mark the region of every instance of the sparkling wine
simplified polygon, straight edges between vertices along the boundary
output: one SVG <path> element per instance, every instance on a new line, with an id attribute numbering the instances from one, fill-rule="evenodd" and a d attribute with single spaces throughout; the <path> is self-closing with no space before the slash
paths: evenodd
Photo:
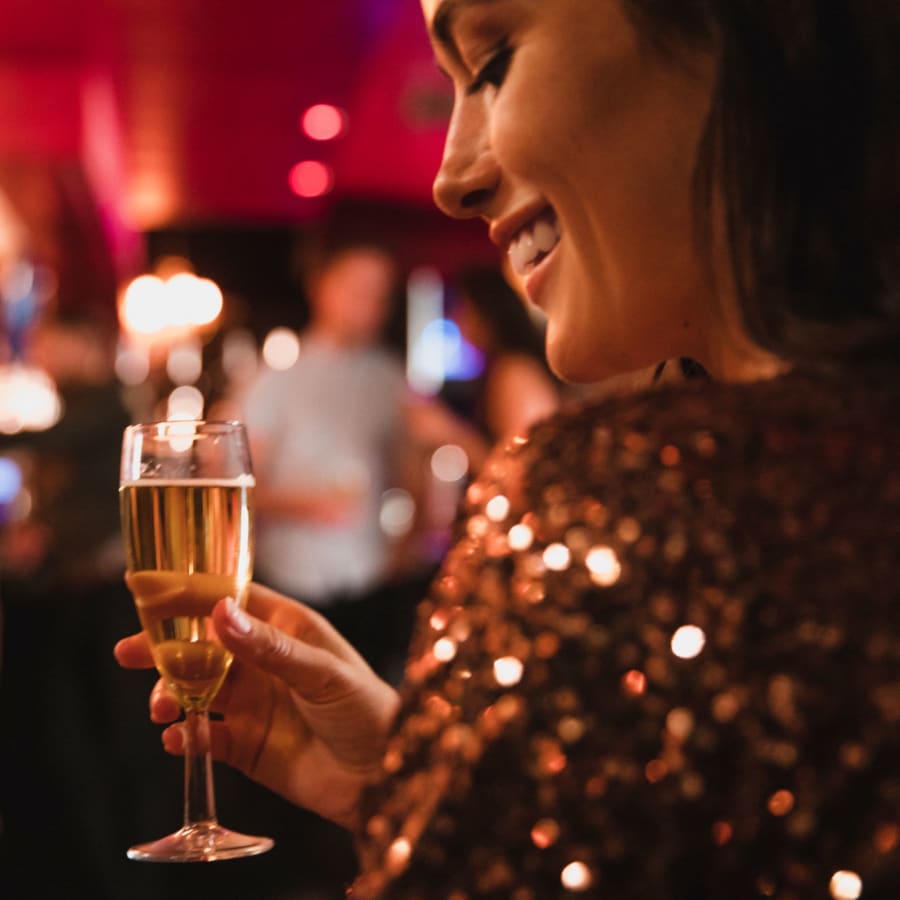
<path id="1" fill-rule="evenodd" d="M 253 482 L 251 475 L 231 480 L 141 480 L 124 483 L 120 489 L 122 520 L 127 557 L 128 581 L 143 628 L 150 640 L 156 665 L 185 707 L 205 708 L 218 691 L 230 665 L 231 655 L 219 644 L 208 617 L 214 604 L 224 596 L 232 596 L 243 606 L 252 571 L 253 536 L 251 507 Z"/>

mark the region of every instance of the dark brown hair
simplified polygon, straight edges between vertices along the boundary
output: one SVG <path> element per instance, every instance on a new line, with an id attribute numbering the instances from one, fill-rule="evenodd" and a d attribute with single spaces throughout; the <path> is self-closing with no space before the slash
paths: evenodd
<path id="1" fill-rule="evenodd" d="M 888 350 L 896 348 L 900 322 L 900 4 L 878 0 L 625 0 L 625 6 L 640 32 L 655 46 L 676 51 L 679 44 L 703 42 L 716 48 L 719 73 L 696 173 L 698 211 L 707 217 L 714 184 L 724 192 L 726 230 L 733 268 L 747 328 L 762 345 L 791 357 L 815 357 L 874 352 L 879 344 Z"/>
<path id="2" fill-rule="evenodd" d="M 488 328 L 495 351 L 504 352 L 519 352 L 529 354 L 544 362 L 544 338 L 542 330 L 529 314 L 523 301 L 510 285 L 499 266 L 480 264 L 463 268 L 456 276 L 454 288 L 456 302 L 467 300 Z"/>

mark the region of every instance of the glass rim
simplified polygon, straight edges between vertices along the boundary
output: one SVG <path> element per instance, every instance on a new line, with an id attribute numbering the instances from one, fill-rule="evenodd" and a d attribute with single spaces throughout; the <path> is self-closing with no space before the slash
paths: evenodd
<path id="1" fill-rule="evenodd" d="M 176 419 L 170 420 L 161 420 L 149 422 L 139 422 L 128 425 L 124 430 L 132 432 L 158 432 L 170 427 L 180 427 L 193 426 L 195 430 L 216 431 L 224 432 L 234 430 L 246 430 L 245 422 L 238 420 Z"/>

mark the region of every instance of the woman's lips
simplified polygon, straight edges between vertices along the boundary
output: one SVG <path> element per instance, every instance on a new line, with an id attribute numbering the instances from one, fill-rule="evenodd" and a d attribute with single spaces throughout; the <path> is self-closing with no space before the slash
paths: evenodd
<path id="1" fill-rule="evenodd" d="M 514 272 L 521 277 L 527 276 L 558 244 L 561 236 L 559 224 L 554 211 L 549 206 L 517 232 L 509 244 L 508 251 L 510 262 Z"/>

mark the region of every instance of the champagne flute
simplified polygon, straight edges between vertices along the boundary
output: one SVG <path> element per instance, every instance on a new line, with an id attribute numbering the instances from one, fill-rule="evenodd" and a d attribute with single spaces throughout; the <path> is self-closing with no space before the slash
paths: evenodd
<path id="1" fill-rule="evenodd" d="M 119 493 L 127 564 L 126 578 L 143 628 L 149 640 L 156 667 L 184 708 L 184 814 L 182 827 L 166 837 L 128 849 L 129 859 L 168 862 L 211 861 L 266 853 L 273 845 L 271 838 L 243 835 L 220 826 L 216 817 L 210 744 L 209 706 L 227 675 L 232 656 L 219 642 L 208 616 L 218 600 L 229 595 L 244 607 L 252 571 L 253 538 L 252 497 L 254 482 L 245 427 L 239 422 L 172 421 L 128 426 L 123 439 Z"/>

